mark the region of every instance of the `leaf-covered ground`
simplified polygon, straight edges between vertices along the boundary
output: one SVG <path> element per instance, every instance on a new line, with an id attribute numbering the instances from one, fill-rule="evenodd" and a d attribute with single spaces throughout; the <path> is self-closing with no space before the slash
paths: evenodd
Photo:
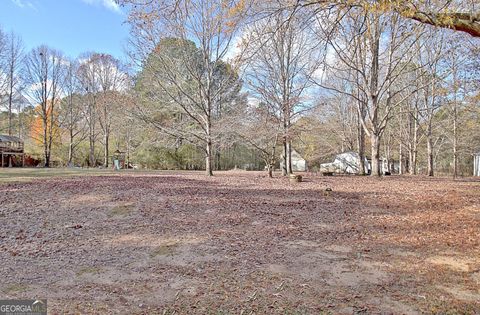
<path id="1" fill-rule="evenodd" d="M 261 172 L 223 172 L 210 179 L 199 173 L 130 173 L 93 176 L 47 177 L 20 182 L 10 181 L 0 184 L 0 297 L 5 298 L 48 298 L 49 313 L 224 314 L 412 314 L 423 313 L 480 314 L 480 181 L 416 177 L 387 177 L 380 179 L 356 177 L 324 177 L 307 174 L 303 183 L 290 183 L 284 178 L 267 179 Z"/>

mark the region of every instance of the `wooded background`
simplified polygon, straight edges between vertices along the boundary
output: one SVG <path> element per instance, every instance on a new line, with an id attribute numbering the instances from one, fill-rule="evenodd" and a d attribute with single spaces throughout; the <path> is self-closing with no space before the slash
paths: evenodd
<path id="1" fill-rule="evenodd" d="M 25 140 L 27 154 L 39 160 L 43 166 L 95 166 L 111 167 L 111 158 L 114 150 L 126 152 L 128 161 L 140 167 L 159 169 L 204 169 L 209 176 L 215 170 L 239 168 L 272 170 L 278 167 L 282 155 L 285 160 L 283 174 L 292 173 L 290 158 L 293 148 L 305 158 L 311 172 L 340 152 L 355 151 L 372 159 L 372 175 L 380 175 L 379 159 L 399 162 L 400 173 L 436 175 L 472 175 L 474 153 L 480 152 L 480 5 L 477 1 L 346 1 L 148 0 L 124 0 L 119 2 L 129 13 L 127 20 L 131 27 L 128 60 L 122 61 L 101 52 L 89 53 L 73 58 L 44 45 L 27 52 L 19 35 L 0 30 L 0 134 L 15 135 Z"/>

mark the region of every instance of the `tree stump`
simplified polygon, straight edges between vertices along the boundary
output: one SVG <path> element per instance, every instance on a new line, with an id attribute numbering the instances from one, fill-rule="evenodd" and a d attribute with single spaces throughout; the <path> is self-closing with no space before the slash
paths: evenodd
<path id="1" fill-rule="evenodd" d="M 300 175 L 290 174 L 289 178 L 290 182 L 296 182 L 294 183 L 302 182 L 302 176 Z"/>

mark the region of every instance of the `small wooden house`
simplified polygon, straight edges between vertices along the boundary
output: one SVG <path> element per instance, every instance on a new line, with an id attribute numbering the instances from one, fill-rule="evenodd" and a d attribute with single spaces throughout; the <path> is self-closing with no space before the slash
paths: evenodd
<path id="1" fill-rule="evenodd" d="M 19 138 L 15 136 L 4 135 L 0 135 L 0 154 L 1 156 L 0 167 L 11 166 L 12 164 L 12 160 L 17 157 L 20 157 L 22 166 L 24 165 L 24 142 Z"/>

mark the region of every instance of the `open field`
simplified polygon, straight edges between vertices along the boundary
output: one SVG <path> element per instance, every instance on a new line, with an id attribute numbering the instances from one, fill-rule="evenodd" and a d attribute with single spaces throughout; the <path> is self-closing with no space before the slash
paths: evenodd
<path id="1" fill-rule="evenodd" d="M 267 179 L 262 172 L 219 172 L 211 179 L 201 173 L 81 171 L 0 170 L 0 298 L 48 298 L 49 313 L 226 314 L 413 314 L 421 313 L 480 314 L 480 181 L 417 177 L 387 177 L 379 179 L 364 177 L 324 177 L 306 174 L 304 183 L 293 184 L 282 178 Z M 325 192 L 329 186 L 334 192 Z"/>

